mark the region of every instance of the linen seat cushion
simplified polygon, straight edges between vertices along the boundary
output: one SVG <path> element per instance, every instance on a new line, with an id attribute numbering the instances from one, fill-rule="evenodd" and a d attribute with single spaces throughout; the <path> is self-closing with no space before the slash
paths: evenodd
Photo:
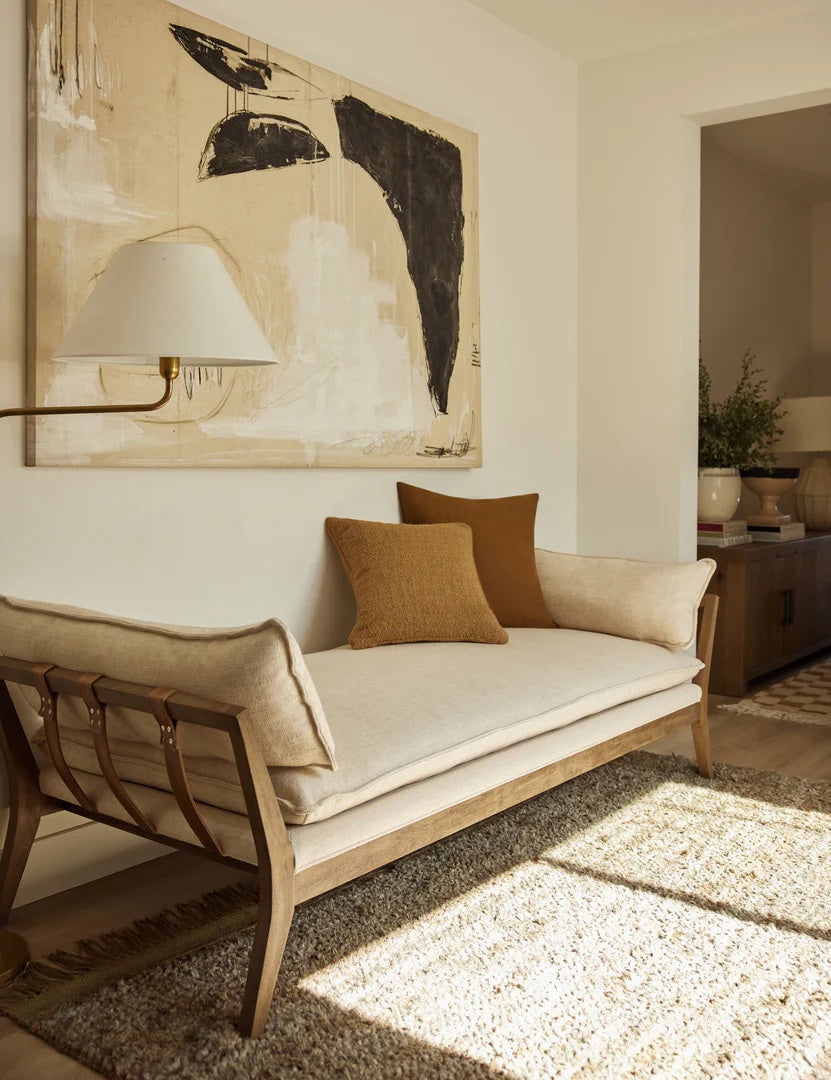
<path id="1" fill-rule="evenodd" d="M 289 630 L 275 618 L 252 626 L 223 629 L 190 628 L 143 622 L 82 609 L 0 597 L 0 654 L 33 663 L 45 663 L 80 672 L 100 673 L 119 680 L 153 686 L 166 686 L 247 709 L 267 765 L 336 767 L 332 738 L 317 692 L 299 647 Z M 128 710 L 110 707 L 108 729 L 114 740 L 158 744 L 159 730 L 153 718 Z M 181 732 L 182 753 L 234 761 L 229 739 L 220 732 L 188 725 Z M 81 699 L 61 696 L 58 715 L 62 726 L 88 731 L 88 719 Z M 13 687 L 13 696 L 27 730 L 38 725 L 39 695 L 31 688 Z"/>
<path id="2" fill-rule="evenodd" d="M 513 628 L 510 642 L 500 649 L 458 644 L 416 644 L 356 655 L 343 648 L 309 655 L 306 659 L 322 699 L 327 705 L 339 755 L 340 773 L 328 775 L 317 769 L 284 770 L 274 786 L 298 823 L 317 821 L 410 783 L 617 705 L 692 680 L 703 665 L 694 656 L 645 643 L 580 631 Z"/>
<path id="3" fill-rule="evenodd" d="M 394 649 L 352 650 L 346 647 L 305 656 L 323 702 L 338 750 L 339 772 L 332 773 L 316 767 L 269 769 L 285 821 L 300 824 L 320 821 L 389 792 L 612 707 L 690 682 L 703 665 L 689 654 L 642 642 L 579 631 L 515 628 L 503 649 L 460 643 L 401 645 Z M 241 814 L 245 805 L 228 763 L 203 759 L 187 763 L 191 786 L 197 799 Z M 113 760 L 123 778 L 166 789 L 168 785 L 160 751 L 145 744 L 114 748 Z M 87 732 L 72 733 L 65 749 L 68 763 L 90 772 L 99 772 Z M 150 751 L 155 751 L 158 762 L 151 765 Z"/>
<path id="4" fill-rule="evenodd" d="M 534 546 L 535 520 L 539 497 L 537 493 L 497 498 L 474 499 L 449 496 L 398 481 L 397 488 L 403 521 L 413 524 L 464 522 L 472 528 L 475 564 L 487 599 L 501 625 L 508 627 L 552 628 L 555 624 L 544 600 L 536 567 Z"/>

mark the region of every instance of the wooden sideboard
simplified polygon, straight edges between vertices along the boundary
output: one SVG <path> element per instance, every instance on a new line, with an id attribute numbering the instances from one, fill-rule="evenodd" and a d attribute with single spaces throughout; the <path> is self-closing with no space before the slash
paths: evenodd
<path id="1" fill-rule="evenodd" d="M 831 532 L 812 532 L 805 539 L 778 543 L 755 542 L 730 548 L 699 546 L 697 556 L 713 558 L 718 566 L 708 591 L 718 594 L 720 601 L 709 690 L 719 694 L 742 696 L 747 692 L 748 681 L 831 644 Z"/>

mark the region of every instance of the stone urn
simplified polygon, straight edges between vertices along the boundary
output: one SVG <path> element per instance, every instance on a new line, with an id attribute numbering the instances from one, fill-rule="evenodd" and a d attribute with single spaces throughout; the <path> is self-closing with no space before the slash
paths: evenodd
<path id="1" fill-rule="evenodd" d="M 780 513 L 777 503 L 780 496 L 795 487 L 799 474 L 799 468 L 791 467 L 765 468 L 750 468 L 741 470 L 741 478 L 746 488 L 760 498 L 760 508 L 753 514 L 748 516 L 748 524 L 775 526 L 788 524 L 791 520 L 790 515 Z"/>

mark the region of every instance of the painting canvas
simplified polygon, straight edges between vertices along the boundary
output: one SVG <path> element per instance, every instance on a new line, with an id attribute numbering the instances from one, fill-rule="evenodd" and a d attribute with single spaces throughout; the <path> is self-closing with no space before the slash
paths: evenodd
<path id="1" fill-rule="evenodd" d="M 27 462 L 38 465 L 143 466 L 479 466 L 481 461 L 476 135 L 268 45 L 160 0 L 31 0 L 29 34 L 29 401 L 38 405 L 154 400 L 158 393 L 154 368 L 52 362 L 53 352 L 114 252 L 125 243 L 156 238 L 205 242 L 218 251 L 274 349 L 280 363 L 258 368 L 184 368 L 172 403 L 157 414 L 54 417 L 28 421 Z"/>

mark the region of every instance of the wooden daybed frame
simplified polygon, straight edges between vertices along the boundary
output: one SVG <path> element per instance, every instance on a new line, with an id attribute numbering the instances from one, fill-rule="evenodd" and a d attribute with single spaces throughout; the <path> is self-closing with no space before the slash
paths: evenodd
<path id="1" fill-rule="evenodd" d="M 702 601 L 696 655 L 705 665 L 694 680 L 702 689 L 701 701 L 662 717 L 331 858 L 296 874 L 292 849 L 266 765 L 244 709 L 176 692 L 0 657 L 0 744 L 10 779 L 10 816 L 0 864 L 0 925 L 6 924 L 42 815 L 65 810 L 172 847 L 194 851 L 222 863 L 257 875 L 259 886 L 258 915 L 239 1024 L 242 1035 L 259 1037 L 265 1025 L 295 905 L 351 880 L 554 787 L 689 724 L 692 728 L 698 771 L 706 777 L 713 776 L 708 725 L 708 684 L 718 599 L 708 593 Z M 222 854 L 191 795 L 176 736 L 177 725 L 184 723 L 224 731 L 230 738 L 255 846 L 257 865 Z M 189 843 L 158 833 L 125 792 L 113 768 L 107 741 L 106 707 L 118 706 L 153 715 L 159 724 L 172 791 L 199 843 Z M 88 706 L 95 747 L 105 780 L 134 823 L 129 823 L 98 812 L 81 790 L 63 758 L 56 718 L 57 694 L 79 695 Z M 38 689 L 51 762 L 82 805 L 45 796 L 39 789 L 38 766 L 7 687 L 8 682 Z"/>

